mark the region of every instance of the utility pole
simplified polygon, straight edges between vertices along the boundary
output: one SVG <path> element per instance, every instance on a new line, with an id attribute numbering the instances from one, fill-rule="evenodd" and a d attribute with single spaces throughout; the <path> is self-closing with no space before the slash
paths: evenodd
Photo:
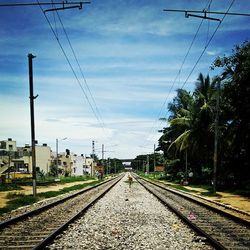
<path id="1" fill-rule="evenodd" d="M 93 139 L 92 144 L 92 159 L 93 157 L 91 172 L 91 176 L 95 175 L 94 174 L 94 168 L 95 154 L 95 142 Z"/>
<path id="2" fill-rule="evenodd" d="M 187 160 L 187 148 L 185 151 L 185 180 L 187 184 L 188 177 L 188 173 Z"/>
<path id="3" fill-rule="evenodd" d="M 28 54 L 29 73 L 29 85 L 30 97 L 29 95 L 30 101 L 30 108 L 31 126 L 31 136 L 32 154 L 32 172 L 33 190 L 33 196 L 35 197 L 37 192 L 36 191 L 36 162 L 35 143 L 35 131 L 34 112 L 34 98 L 35 100 L 38 96 L 39 95 L 34 96 L 33 91 L 33 58 L 35 58 L 36 57 L 31 54 Z"/>
<path id="4" fill-rule="evenodd" d="M 59 139 L 56 139 L 56 176 L 58 176 L 59 170 L 59 151 L 58 153 L 59 149 L 59 145 L 58 147 L 59 141 Z M 60 139 L 60 141 L 65 140 L 68 138 L 66 137 L 62 139 Z"/>
<path id="5" fill-rule="evenodd" d="M 92 154 L 94 158 L 95 152 L 95 141 L 93 139 L 92 144 Z"/>
<path id="6" fill-rule="evenodd" d="M 104 144 L 102 144 L 102 162 L 104 159 Z"/>
<path id="7" fill-rule="evenodd" d="M 58 139 L 56 139 L 56 176 L 58 176 Z"/>
<path id="8" fill-rule="evenodd" d="M 145 163 L 147 161 L 143 160 L 142 161 L 142 170 L 144 174 L 146 172 Z"/>
<path id="9" fill-rule="evenodd" d="M 155 143 L 154 145 L 154 170 L 155 172 L 156 163 L 155 150 Z"/>
<path id="10" fill-rule="evenodd" d="M 147 170 L 146 171 L 148 175 L 149 173 L 149 155 L 147 155 Z"/>
<path id="11" fill-rule="evenodd" d="M 220 79 L 218 79 L 217 82 L 217 90 L 216 107 L 215 125 L 214 146 L 214 161 L 213 178 L 213 193 L 216 193 L 216 189 L 217 175 L 217 167 L 218 149 L 218 138 L 219 133 L 218 129 L 219 117 L 219 110 L 220 92 Z"/>
<path id="12" fill-rule="evenodd" d="M 110 166 L 110 158 L 108 158 L 108 162 L 106 171 L 106 175 L 108 175 Z"/>

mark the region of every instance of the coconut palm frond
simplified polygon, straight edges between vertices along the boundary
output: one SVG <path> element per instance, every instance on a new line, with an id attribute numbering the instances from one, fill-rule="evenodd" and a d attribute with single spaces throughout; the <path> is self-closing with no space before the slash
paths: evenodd
<path id="1" fill-rule="evenodd" d="M 186 130 L 186 131 L 176 138 L 170 145 L 168 149 L 169 150 L 175 145 L 176 148 L 181 151 L 187 148 L 188 146 L 188 141 L 191 131 L 192 130 Z"/>
<path id="2" fill-rule="evenodd" d="M 190 118 L 186 117 L 177 117 L 179 118 L 175 118 L 170 121 L 170 125 L 173 126 L 175 125 L 188 126 L 190 125 L 190 120 L 191 122 Z"/>
<path id="3" fill-rule="evenodd" d="M 190 116 L 190 110 L 189 110 L 182 108 L 181 108 L 179 112 L 180 116 L 183 117 L 183 116 L 188 117 Z"/>

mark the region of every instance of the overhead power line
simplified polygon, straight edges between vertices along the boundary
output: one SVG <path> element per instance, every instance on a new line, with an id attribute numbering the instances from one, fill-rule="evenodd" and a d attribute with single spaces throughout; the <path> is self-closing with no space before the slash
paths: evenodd
<path id="1" fill-rule="evenodd" d="M 227 14 L 231 8 L 235 1 L 236 0 L 232 0 L 232 1 L 227 10 L 224 14 L 224 15 L 221 20 L 221 21 L 217 26 L 210 38 L 204 47 L 204 48 L 201 53 L 194 65 L 185 81 L 184 82 L 181 88 L 182 89 L 183 89 L 193 72 L 200 61 L 205 52 L 213 39 L 215 35 L 225 18 Z"/>
<path id="2" fill-rule="evenodd" d="M 70 60 L 59 39 L 54 29 L 53 28 L 51 23 L 43 9 L 41 5 L 39 5 L 39 1 L 37 0 L 39 6 L 44 15 L 45 18 L 48 23 L 51 30 L 62 52 L 72 72 L 84 95 L 95 117 L 102 127 L 104 130 L 104 126 L 90 101 L 87 94 L 84 89 L 79 78 L 78 77 Z"/>
<path id="3" fill-rule="evenodd" d="M 104 130 L 104 128 L 105 126 L 101 116 L 101 114 L 95 100 L 91 91 L 88 84 L 83 72 L 82 68 L 77 57 L 74 49 L 71 42 L 66 30 L 64 26 L 60 16 L 58 12 L 56 10 L 57 16 L 62 27 L 67 40 L 71 50 L 74 58 L 77 64 L 83 80 L 85 85 L 87 89 L 93 104 L 94 104 L 96 115 L 97 113 L 98 118 L 98 122 L 100 122 Z"/>
<path id="4" fill-rule="evenodd" d="M 200 30 L 204 20 L 202 19 L 192 40 L 192 42 L 191 42 L 187 52 L 185 55 L 181 65 L 173 82 L 168 92 L 167 96 L 164 101 L 157 116 L 155 121 L 154 121 L 149 133 L 149 135 L 150 135 L 152 134 L 153 130 L 157 125 L 156 125 L 159 121 L 159 119 L 167 102 L 174 87 L 178 78 L 180 75 L 187 58 L 195 41 Z M 210 8 L 212 1 L 213 0 L 209 0 L 205 8 L 205 10 Z M 148 137 L 149 138 L 150 136 L 148 136 Z M 165 117 L 165 114 L 164 115 Z"/>

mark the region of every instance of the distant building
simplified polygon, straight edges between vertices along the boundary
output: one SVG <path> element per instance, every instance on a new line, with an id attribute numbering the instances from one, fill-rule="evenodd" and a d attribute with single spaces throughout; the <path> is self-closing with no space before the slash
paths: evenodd
<path id="1" fill-rule="evenodd" d="M 32 151 L 31 147 L 27 144 L 23 147 L 17 147 L 16 142 L 9 138 L 8 140 L 0 141 L 0 175 L 8 170 L 8 172 L 15 172 L 32 173 Z M 36 166 L 37 170 L 43 171 L 46 175 L 49 172 L 51 163 L 51 148 L 45 144 L 41 145 L 35 145 L 36 159 Z"/>
<path id="2" fill-rule="evenodd" d="M 3 152 L 8 152 L 12 151 L 13 152 L 17 151 L 16 142 L 17 141 L 13 141 L 12 138 L 8 138 L 8 140 L 6 140 L 0 141 L 0 151 Z"/>
<path id="3" fill-rule="evenodd" d="M 39 168 L 40 171 L 45 171 L 43 172 L 47 174 L 50 170 L 51 162 L 51 148 L 46 144 L 42 144 L 44 145 L 37 145 L 35 146 L 36 158 L 36 167 Z"/>
<path id="4" fill-rule="evenodd" d="M 64 153 L 60 153 L 58 156 L 58 167 L 59 175 L 71 176 L 72 170 L 72 168 L 73 162 L 70 154 Z"/>
<path id="5" fill-rule="evenodd" d="M 75 155 L 73 155 L 71 156 L 73 161 L 72 170 L 72 175 L 77 176 L 87 175 L 91 175 L 93 174 L 93 170 L 96 164 L 92 158 L 88 157 L 84 157 L 83 155 L 79 156 Z"/>
<path id="6" fill-rule="evenodd" d="M 32 171 L 32 147 L 27 144 L 26 143 L 25 147 L 18 147 L 18 151 L 19 157 L 15 159 L 12 160 L 15 164 L 15 170 L 19 172 L 26 171 L 31 173 Z M 36 169 L 45 173 L 46 174 L 50 171 L 51 159 L 51 148 L 46 144 L 42 144 L 44 145 L 35 145 L 36 163 Z"/>
<path id="7" fill-rule="evenodd" d="M 96 170 L 97 165 L 95 161 L 90 157 L 78 156 L 74 154 L 70 154 L 70 150 L 66 149 L 66 152 L 60 153 L 59 152 L 58 157 L 55 152 L 52 152 L 50 147 L 47 144 L 35 145 L 36 161 L 36 167 L 37 171 L 40 171 L 47 175 L 51 170 L 52 165 L 58 167 L 58 175 L 69 175 L 80 176 L 88 174 L 89 175 L 94 175 Z M 16 142 L 9 137 L 8 140 L 4 140 L 0 141 L 0 175 L 8 175 L 8 179 L 11 173 L 32 173 L 32 148 L 28 143 L 23 147 L 17 147 Z"/>
<path id="8" fill-rule="evenodd" d="M 2 174 L 12 167 L 14 167 L 14 163 L 12 162 L 12 158 L 15 158 L 17 154 L 17 152 L 16 141 L 14 141 L 10 138 L 7 139 L 9 140 L 4 140 L 0 141 L 0 174 Z"/>

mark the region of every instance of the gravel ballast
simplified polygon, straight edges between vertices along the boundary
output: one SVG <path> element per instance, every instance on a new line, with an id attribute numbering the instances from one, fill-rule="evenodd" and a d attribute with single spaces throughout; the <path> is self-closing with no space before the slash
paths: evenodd
<path id="1" fill-rule="evenodd" d="M 134 181 L 130 189 L 127 182 L 128 176 L 126 175 L 117 185 L 86 212 L 84 216 L 73 224 L 59 237 L 58 237 L 50 247 L 50 249 L 132 249 L 156 249 L 160 250 L 167 249 L 213 249 L 212 247 L 205 244 L 200 237 L 195 234 L 172 213 L 151 194 L 147 191 L 138 183 Z"/>

